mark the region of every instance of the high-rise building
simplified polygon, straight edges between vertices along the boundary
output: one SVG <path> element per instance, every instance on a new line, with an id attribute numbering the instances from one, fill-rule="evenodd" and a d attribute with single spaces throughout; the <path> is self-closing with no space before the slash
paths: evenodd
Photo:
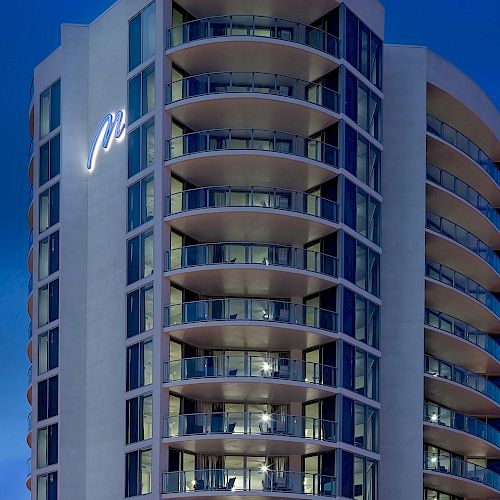
<path id="1" fill-rule="evenodd" d="M 27 480 L 33 500 L 161 499 L 243 497 L 270 499 L 443 500 L 500 498 L 500 349 L 493 335 L 500 330 L 500 266 L 495 250 L 500 248 L 500 172 L 500 119 L 497 109 L 471 80 L 424 47 L 383 46 L 384 9 L 376 0 L 120 0 L 88 26 L 63 25 L 61 46 L 35 69 L 29 120 L 33 146 L 28 169 L 33 196 L 29 211 L 31 242 L 28 261 L 31 276 L 28 309 L 32 322 L 27 352 L 33 364 L 29 379 L 31 468 Z"/>

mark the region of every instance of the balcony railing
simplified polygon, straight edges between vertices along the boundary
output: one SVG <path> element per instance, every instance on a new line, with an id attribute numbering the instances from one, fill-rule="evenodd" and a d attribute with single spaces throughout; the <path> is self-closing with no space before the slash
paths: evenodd
<path id="1" fill-rule="evenodd" d="M 166 216 L 178 213 L 194 210 L 214 208 L 233 207 L 244 208 L 248 207 L 280 210 L 318 217 L 333 222 L 337 222 L 337 208 L 335 202 L 318 196 L 302 192 L 276 188 L 256 187 L 214 186 L 183 191 L 166 196 L 165 211 Z"/>
<path id="2" fill-rule="evenodd" d="M 28 283 L 28 294 L 29 296 L 32 292 L 33 290 L 33 277 L 30 275 Z"/>
<path id="3" fill-rule="evenodd" d="M 337 273 L 337 259 L 329 255 L 303 249 L 286 246 L 254 243 L 213 243 L 194 245 L 165 251 L 165 272 L 179 269 L 198 266 L 221 265 L 233 264 L 238 265 L 257 265 L 282 267 L 322 274 L 331 277 L 335 277 Z"/>
<path id="4" fill-rule="evenodd" d="M 336 368 L 322 364 L 286 358 L 276 358 L 264 356 L 209 356 L 189 358 L 169 361 L 164 363 L 164 383 L 196 379 L 239 378 L 278 379 L 330 387 L 336 387 Z"/>
<path id="5" fill-rule="evenodd" d="M 32 337 L 33 332 L 32 327 L 32 321 L 29 322 L 31 323 L 29 323 L 27 331 L 28 335 L 28 339 L 31 339 Z"/>
<path id="6" fill-rule="evenodd" d="M 165 159 L 168 160 L 182 156 L 203 152 L 236 150 L 243 151 L 266 151 L 295 156 L 323 163 L 338 168 L 338 148 L 311 138 L 285 132 L 262 129 L 215 129 L 189 133 L 166 141 Z"/>
<path id="7" fill-rule="evenodd" d="M 427 452 L 429 453 L 424 453 L 424 470 L 442 473 L 478 482 L 500 491 L 500 475 L 493 471 L 470 462 L 465 461 L 457 457 L 453 457 L 448 454 Z"/>
<path id="8" fill-rule="evenodd" d="M 427 115 L 427 131 L 459 149 L 473 160 L 498 184 L 500 184 L 500 171 L 493 161 L 471 140 L 454 128 L 442 121 L 430 115 Z"/>
<path id="9" fill-rule="evenodd" d="M 427 180 L 451 192 L 464 200 L 477 209 L 494 224 L 496 228 L 500 230 L 500 215 L 496 208 L 491 205 L 488 201 L 475 190 L 460 179 L 432 164 L 427 164 Z"/>
<path id="10" fill-rule="evenodd" d="M 484 305 L 497 316 L 500 317 L 500 304 L 497 298 L 480 285 L 464 275 L 450 268 L 430 260 L 426 260 L 426 276 L 430 278 L 452 287 L 472 297 Z"/>
<path id="11" fill-rule="evenodd" d="M 30 249 L 33 245 L 33 231 L 31 230 L 29 234 L 28 241 L 28 246 Z"/>
<path id="12" fill-rule="evenodd" d="M 28 415 L 27 420 L 28 427 L 28 431 L 31 431 L 32 427 L 32 413 L 31 411 Z"/>
<path id="13" fill-rule="evenodd" d="M 34 152 L 34 141 L 32 137 L 30 140 L 28 154 L 30 160 Z"/>
<path id="14" fill-rule="evenodd" d="M 426 212 L 426 228 L 449 238 L 466 248 L 477 255 L 492 267 L 498 273 L 500 273 L 500 259 L 496 253 L 478 238 L 468 231 L 457 224 L 451 221 L 430 212 Z"/>
<path id="15" fill-rule="evenodd" d="M 425 311 L 425 324 L 427 325 L 454 335 L 468 341 L 482 349 L 495 358 L 500 361 L 500 344 L 492 337 L 472 326 L 454 317 L 441 312 L 426 308 Z"/>
<path id="16" fill-rule="evenodd" d="M 335 91 L 319 84 L 287 76 L 268 73 L 250 72 L 215 72 L 190 76 L 167 84 L 166 105 L 185 99 L 213 94 L 238 93 L 253 93 L 278 96 L 295 99 L 320 106 L 337 113 L 339 102 L 339 94 Z"/>
<path id="17" fill-rule="evenodd" d="M 239 492 L 267 492 L 286 496 L 287 494 L 336 497 L 336 483 L 335 477 L 331 476 L 298 472 L 279 471 L 271 470 L 264 466 L 260 470 L 242 469 L 209 469 L 189 471 L 168 472 L 163 474 L 163 493 L 182 493 L 211 492 L 215 494 L 226 491 Z"/>
<path id="18" fill-rule="evenodd" d="M 484 440 L 500 448 L 500 431 L 495 428 L 476 418 L 462 414 L 453 410 L 436 405 L 432 403 L 424 403 L 424 422 L 427 422 L 467 433 L 471 435 Z"/>
<path id="19" fill-rule="evenodd" d="M 233 435 L 280 436 L 331 442 L 336 442 L 336 422 L 308 417 L 277 414 L 238 412 L 230 412 L 228 413 L 199 413 L 186 415 L 172 416 L 164 419 L 163 437 L 167 438 L 193 435 L 222 434 L 228 439 Z"/>
<path id="20" fill-rule="evenodd" d="M 290 302 L 261 299 L 231 298 L 223 298 L 188 302 L 165 307 L 165 327 L 183 324 L 217 321 L 230 321 L 271 322 L 282 324 L 297 325 L 325 330 L 332 332 L 338 332 L 338 314 L 332 311 Z"/>
<path id="21" fill-rule="evenodd" d="M 225 37 L 247 37 L 270 38 L 304 45 L 323 52 L 335 57 L 339 57 L 339 49 L 340 43 L 338 38 L 318 28 L 293 21 L 272 17 L 253 15 L 227 15 L 197 19 L 172 28 L 167 31 L 167 49 L 198 40 Z"/>
<path id="22" fill-rule="evenodd" d="M 27 385 L 29 386 L 31 385 L 33 380 L 32 371 L 32 367 L 30 364 L 30 366 L 27 373 Z"/>
<path id="23" fill-rule="evenodd" d="M 488 397 L 499 405 L 500 403 L 500 389 L 496 384 L 481 376 L 462 367 L 452 364 L 429 355 L 425 355 L 424 369 L 426 374 L 452 381 L 456 383 L 467 387 Z"/>

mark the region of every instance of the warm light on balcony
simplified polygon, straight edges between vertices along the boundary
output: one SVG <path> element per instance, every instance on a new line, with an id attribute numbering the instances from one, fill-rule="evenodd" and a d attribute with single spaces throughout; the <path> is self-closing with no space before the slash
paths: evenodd
<path id="1" fill-rule="evenodd" d="M 267 472 L 268 470 L 268 466 L 266 465 L 262 465 L 260 468 L 261 471 L 263 472 Z"/>
<path id="2" fill-rule="evenodd" d="M 271 371 L 271 367 L 269 363 L 265 362 L 263 364 L 263 371 L 265 372 L 269 372 Z"/>
<path id="3" fill-rule="evenodd" d="M 262 421 L 264 422 L 268 422 L 270 420 L 270 416 L 267 414 L 263 414 L 261 417 Z"/>
<path id="4" fill-rule="evenodd" d="M 436 415 L 435 413 L 431 415 L 431 420 L 432 422 L 436 422 L 438 420 L 437 413 Z"/>

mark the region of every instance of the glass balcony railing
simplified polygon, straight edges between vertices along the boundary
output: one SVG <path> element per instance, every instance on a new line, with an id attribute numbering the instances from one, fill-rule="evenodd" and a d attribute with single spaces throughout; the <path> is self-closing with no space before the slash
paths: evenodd
<path id="1" fill-rule="evenodd" d="M 29 386 L 31 385 L 33 380 L 32 371 L 32 367 L 30 364 L 30 366 L 27 373 L 27 385 Z"/>
<path id="2" fill-rule="evenodd" d="M 433 310 L 429 308 L 425 308 L 425 324 L 454 335 L 470 342 L 481 348 L 500 361 L 500 344 L 492 337 L 470 325 L 458 319 L 444 313 Z"/>
<path id="3" fill-rule="evenodd" d="M 226 491 L 239 492 L 270 492 L 281 495 L 293 494 L 336 497 L 336 481 L 334 477 L 324 475 L 272 470 L 266 466 L 262 466 L 260 470 L 246 469 L 205 469 L 201 470 L 168 472 L 163 474 L 163 494 L 173 493 L 220 492 Z"/>
<path id="4" fill-rule="evenodd" d="M 473 160 L 498 184 L 500 184 L 500 170 L 492 160 L 471 140 L 449 125 L 435 117 L 427 114 L 427 131 L 459 149 Z"/>
<path id="5" fill-rule="evenodd" d="M 316 328 L 333 332 L 338 332 L 338 314 L 332 311 L 290 302 L 262 299 L 232 298 L 223 298 L 188 302 L 165 307 L 165 327 L 193 323 L 217 321 L 235 321 L 272 322 L 303 326 L 311 328 Z"/>
<path id="6" fill-rule="evenodd" d="M 28 431 L 28 432 L 32 430 L 32 413 L 31 411 L 28 415 L 27 419 Z"/>
<path id="7" fill-rule="evenodd" d="M 32 337 L 33 332 L 32 329 L 32 323 L 30 320 L 30 324 L 29 322 L 27 333 L 28 333 L 28 339 L 31 339 Z"/>
<path id="8" fill-rule="evenodd" d="M 497 298 L 480 285 L 464 275 L 450 268 L 430 260 L 426 260 L 426 276 L 430 278 L 452 287 L 472 297 L 484 305 L 497 316 L 500 317 L 500 304 Z"/>
<path id="9" fill-rule="evenodd" d="M 28 155 L 30 159 L 33 155 L 34 151 L 34 143 L 33 138 L 31 138 L 29 146 Z"/>
<path id="10" fill-rule="evenodd" d="M 28 241 L 28 246 L 30 249 L 33 245 L 33 231 L 31 230 L 29 234 Z"/>
<path id="11" fill-rule="evenodd" d="M 183 191 L 166 196 L 165 211 L 166 216 L 178 213 L 201 209 L 231 207 L 237 207 L 268 208 L 303 214 L 324 219 L 333 222 L 337 222 L 337 209 L 335 202 L 318 196 L 302 192 L 275 188 L 255 187 L 214 186 Z"/>
<path id="12" fill-rule="evenodd" d="M 31 458 L 29 458 L 26 463 L 26 470 L 27 478 L 29 478 L 31 476 L 32 472 L 32 462 Z"/>
<path id="13" fill-rule="evenodd" d="M 31 184 L 29 192 L 29 201 L 28 199 L 30 206 L 33 199 L 33 187 Z"/>
<path id="14" fill-rule="evenodd" d="M 274 358 L 263 355 L 259 356 L 209 356 L 189 358 L 169 361 L 164 363 L 164 383 L 169 382 L 209 378 L 242 378 L 273 379 L 285 380 L 329 387 L 336 387 L 336 368 L 322 364 L 286 358 Z"/>
<path id="15" fill-rule="evenodd" d="M 339 102 L 339 93 L 320 84 L 306 81 L 296 78 L 268 73 L 250 72 L 215 72 L 186 77 L 168 84 L 166 94 L 167 104 L 194 97 L 213 94 L 238 93 L 253 93 L 280 96 L 299 100 L 320 106 L 337 113 Z"/>
<path id="16" fill-rule="evenodd" d="M 241 151 L 265 151 L 295 156 L 320 162 L 338 168 L 338 148 L 311 138 L 285 132 L 261 129 L 215 129 L 190 133 L 167 140 L 165 154 L 166 160 L 200 152 L 236 150 Z"/>
<path id="17" fill-rule="evenodd" d="M 275 39 L 307 46 L 335 57 L 339 56 L 340 43 L 338 38 L 318 28 L 293 21 L 272 17 L 253 15 L 226 15 L 221 16 L 198 19 L 176 26 L 168 30 L 166 39 L 167 49 L 175 47 L 191 42 L 204 39 L 227 37 L 251 37 Z"/>
<path id="18" fill-rule="evenodd" d="M 493 471 L 470 462 L 465 461 L 460 458 L 452 456 L 448 453 L 435 453 L 429 452 L 424 454 L 424 470 L 446 474 L 478 482 L 500 491 L 500 475 Z"/>
<path id="19" fill-rule="evenodd" d="M 30 277 L 28 283 L 28 295 L 32 293 L 33 289 L 33 278 L 30 274 Z"/>
<path id="20" fill-rule="evenodd" d="M 429 355 L 425 355 L 425 361 L 424 368 L 426 374 L 449 380 L 474 390 L 488 397 L 498 404 L 500 404 L 500 388 L 496 384 L 481 376 L 462 367 L 452 364 Z"/>
<path id="21" fill-rule="evenodd" d="M 492 267 L 498 273 L 500 273 L 500 259 L 496 253 L 477 237 L 465 229 L 451 221 L 430 212 L 426 212 L 426 228 L 449 238 L 466 248 L 477 255 Z"/>
<path id="22" fill-rule="evenodd" d="M 432 403 L 424 403 L 424 422 L 428 422 L 464 432 L 488 442 L 499 448 L 500 448 L 500 431 L 484 422 L 476 418 L 462 414 L 453 410 L 436 405 Z"/>
<path id="23" fill-rule="evenodd" d="M 200 413 L 168 417 L 164 419 L 163 437 L 168 438 L 194 435 L 225 434 L 228 438 L 232 435 L 282 436 L 331 442 L 336 442 L 336 422 L 300 416 L 260 413 L 238 412 L 230 412 L 228 413 Z"/>
<path id="24" fill-rule="evenodd" d="M 477 209 L 494 224 L 496 228 L 500 230 L 500 215 L 496 208 L 491 205 L 488 201 L 475 190 L 460 179 L 432 164 L 427 164 L 427 180 L 455 194 Z"/>
<path id="25" fill-rule="evenodd" d="M 245 265 L 275 266 L 307 271 L 332 277 L 336 277 L 337 265 L 337 259 L 332 256 L 313 251 L 286 246 L 254 243 L 213 243 L 194 245 L 165 251 L 165 272 L 173 270 L 197 266 L 220 265 L 234 264 Z"/>

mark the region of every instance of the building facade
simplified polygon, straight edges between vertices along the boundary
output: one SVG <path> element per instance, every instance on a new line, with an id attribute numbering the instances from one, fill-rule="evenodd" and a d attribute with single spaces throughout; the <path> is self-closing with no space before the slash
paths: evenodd
<path id="1" fill-rule="evenodd" d="M 63 25 L 61 46 L 35 69 L 29 120 L 33 144 L 29 166 L 31 188 L 28 311 L 30 315 L 28 399 L 32 407 L 28 440 L 32 453 L 27 483 L 33 500 L 214 497 L 334 498 L 364 500 L 499 498 L 500 418 L 500 349 L 491 335 L 498 331 L 498 222 L 500 123 L 497 109 L 468 78 L 424 48 L 383 46 L 384 10 L 376 0 L 204 0 L 120 0 L 88 26 Z"/>

